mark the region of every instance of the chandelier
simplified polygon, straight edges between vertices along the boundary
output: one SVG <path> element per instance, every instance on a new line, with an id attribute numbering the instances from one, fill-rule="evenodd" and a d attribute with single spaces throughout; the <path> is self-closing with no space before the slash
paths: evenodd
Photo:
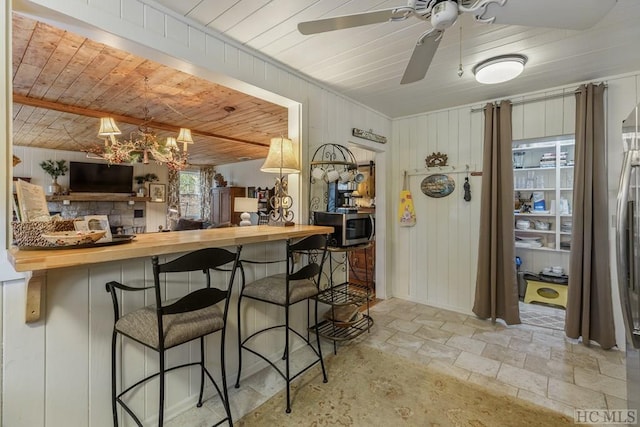
<path id="1" fill-rule="evenodd" d="M 143 109 L 144 115 L 143 121 L 135 131 L 131 132 L 129 139 L 118 140 L 115 136 L 122 134 L 113 117 L 100 117 L 100 127 L 97 136 L 104 138 L 104 145 L 94 145 L 86 150 L 89 157 L 103 159 L 110 164 L 141 162 L 145 164 L 149 164 L 149 159 L 153 159 L 156 163 L 164 164 L 171 170 L 181 170 L 186 167 L 188 158 L 187 149 L 188 145 L 194 143 L 191 134 L 191 130 L 187 128 L 180 128 L 177 137 L 167 137 L 164 142 L 160 142 L 154 130 L 147 125 L 152 119 L 149 115 L 147 91 L 148 93 L 148 78 L 145 77 L 145 104 Z M 177 144 L 182 143 L 182 151 Z"/>

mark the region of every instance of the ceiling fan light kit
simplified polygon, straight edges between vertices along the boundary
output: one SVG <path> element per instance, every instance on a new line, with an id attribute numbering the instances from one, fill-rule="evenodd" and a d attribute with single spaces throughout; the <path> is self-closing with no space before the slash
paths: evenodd
<path id="1" fill-rule="evenodd" d="M 473 70 L 476 79 L 479 83 L 486 84 L 496 84 L 505 82 L 514 79 L 522 73 L 527 60 L 527 56 L 516 54 L 508 54 L 490 58 L 477 64 Z"/>

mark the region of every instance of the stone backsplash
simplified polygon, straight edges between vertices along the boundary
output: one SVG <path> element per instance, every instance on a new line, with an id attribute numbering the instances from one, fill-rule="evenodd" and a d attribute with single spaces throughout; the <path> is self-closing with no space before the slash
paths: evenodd
<path id="1" fill-rule="evenodd" d="M 86 215 L 107 215 L 112 230 L 121 227 L 123 232 L 127 234 L 135 232 L 138 233 L 143 231 L 146 226 L 146 214 L 145 210 L 146 206 L 146 202 L 134 202 L 132 205 L 125 201 L 73 201 L 67 205 L 62 202 L 48 202 L 48 207 L 51 214 L 58 213 L 65 219 L 81 218 Z"/>

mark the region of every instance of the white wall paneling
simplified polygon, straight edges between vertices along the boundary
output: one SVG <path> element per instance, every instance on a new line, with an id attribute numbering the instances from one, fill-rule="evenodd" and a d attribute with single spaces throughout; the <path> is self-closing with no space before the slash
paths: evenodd
<path id="1" fill-rule="evenodd" d="M 7 247 L 6 243 L 10 234 L 9 229 L 10 225 L 7 219 L 11 210 L 12 194 L 10 187 L 12 158 L 11 140 L 12 134 L 12 117 L 9 100 L 12 92 L 12 79 L 8 78 L 12 71 L 11 60 L 11 26 L 6 23 L 11 21 L 11 0 L 2 3 L 0 7 L 0 65 L 0 74 L 1 78 L 0 91 L 0 136 L 3 142 L 0 146 L 0 203 L 0 218 L 0 253 L 0 271 L 4 271 L 0 280 L 0 285 L 4 280 L 11 281 L 21 278 L 13 270 L 6 259 Z M 4 365 L 3 358 L 5 346 L 4 318 L 0 315 L 0 364 Z M 2 409 L 5 400 L 0 392 L 0 424 L 2 424 Z M 0 291 L 0 309 L 4 314 L 4 296 Z M 0 387 L 4 390 L 4 375 L 0 372 Z"/>
<path id="2" fill-rule="evenodd" d="M 391 123 L 389 118 L 328 89 L 252 50 L 183 17 L 174 15 L 158 3 L 133 0 L 119 0 L 105 13 L 103 3 L 93 0 L 21 0 L 16 8 L 88 37 L 215 82 L 285 106 L 300 116 L 290 134 L 300 143 L 302 173 L 291 181 L 298 213 L 307 182 L 309 157 L 317 146 L 327 142 L 347 144 L 353 127 L 372 130 L 379 134 L 390 135 Z M 48 290 L 45 322 L 24 326 L 24 281 L 3 282 L 4 360 L 2 425 L 57 426 L 93 426 L 110 425 L 108 390 L 109 386 L 105 330 L 111 323 L 111 314 L 105 305 L 110 303 L 103 286 L 115 267 L 119 272 L 114 279 L 133 280 L 150 277 L 147 261 L 135 261 L 93 266 L 72 275 L 73 282 L 57 283 L 68 271 L 51 272 Z M 195 402 L 193 377 L 179 373 L 172 381 L 167 407 L 169 416 L 190 407 Z M 127 343 L 122 354 L 130 364 L 123 381 L 154 368 L 154 358 Z M 276 308 L 257 304 L 246 304 L 246 318 L 249 331 L 276 321 L 282 317 Z M 155 383 L 134 396 L 135 405 L 152 424 L 156 412 Z M 47 182 L 36 166 L 41 157 L 36 156 L 22 166 L 31 168 L 15 172 L 34 177 L 35 182 Z M 263 338 L 256 344 L 276 359 L 281 355 L 281 346 L 273 339 Z M 235 328 L 232 324 L 228 338 L 230 345 L 227 368 L 231 379 L 236 371 L 234 346 Z M 385 287 L 384 247 L 378 247 L 377 286 Z M 273 248 L 245 247 L 245 253 L 263 259 Z M 63 413 L 73 399 L 57 400 L 69 390 L 69 395 L 79 399 L 78 410 L 69 410 L 63 421 Z M 245 355 L 248 363 L 242 371 L 247 375 L 265 365 Z M 9 121 L 10 92 L 5 92 L 0 108 Z M 165 209 L 159 204 L 147 204 L 159 209 L 153 221 L 164 224 Z M 384 215 L 378 215 L 378 240 L 385 239 Z M 188 357 L 189 350 L 179 350 L 170 355 L 175 361 Z M 3 45 L 2 56 L 7 64 L 12 63 L 9 45 Z M 1 71 L 5 82 L 11 82 L 11 70 L 9 65 Z M 4 27 L 10 32 L 11 22 L 9 14 L 3 17 Z M 0 162 L 8 165 L 8 150 L 0 155 Z M 3 174 L 0 183 L 5 191 L 10 187 Z M 295 322 L 302 325 L 302 312 L 296 311 Z M 0 217 L 8 228 L 8 214 L 5 210 Z M 375 147 L 382 155 L 391 144 Z M 216 366 L 217 356 L 214 351 L 210 355 L 212 365 Z M 378 200 L 384 200 L 384 185 Z M 48 152 L 45 158 L 58 158 Z M 384 165 L 378 164 L 379 170 L 385 171 Z M 235 320 L 235 307 L 230 316 Z M 300 218 L 307 216 L 305 208 Z"/>
<path id="3" fill-rule="evenodd" d="M 450 196 L 438 199 L 425 196 L 421 190 L 421 181 L 431 173 L 438 173 L 437 169 L 426 172 L 426 157 L 436 151 L 448 154 L 448 163 L 459 171 L 465 169 L 466 165 L 481 165 L 481 149 L 482 139 L 473 135 L 482 135 L 483 121 L 473 120 L 479 113 L 471 113 L 471 107 L 459 108 L 394 120 L 393 127 L 393 138 L 399 148 L 393 157 L 392 166 L 397 172 L 393 174 L 394 189 L 391 193 L 395 198 L 402 187 L 403 171 L 425 170 L 425 174 L 409 174 L 408 185 L 413 197 L 418 223 L 413 227 L 399 227 L 397 216 L 397 200 L 393 200 L 392 223 L 393 248 L 389 251 L 393 260 L 387 264 L 393 267 L 393 294 L 432 305 L 466 312 L 470 312 L 470 302 L 475 279 L 477 241 L 470 241 L 469 237 L 477 227 L 481 178 L 468 175 L 472 190 L 472 199 L 469 203 L 463 200 L 464 173 L 450 174 L 456 184 L 456 189 Z"/>
<path id="4" fill-rule="evenodd" d="M 228 164 L 217 166 L 215 168 L 216 172 L 222 173 L 222 174 L 228 182 L 230 186 L 243 186 L 268 187 L 270 188 L 274 186 L 276 175 L 268 173 L 261 172 L 260 169 L 265 159 L 257 159 L 240 163 Z"/>

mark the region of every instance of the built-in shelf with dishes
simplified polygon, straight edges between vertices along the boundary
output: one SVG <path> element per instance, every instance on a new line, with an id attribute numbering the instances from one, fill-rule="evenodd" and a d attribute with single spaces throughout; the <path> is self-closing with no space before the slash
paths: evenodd
<path id="1" fill-rule="evenodd" d="M 571 222 L 574 161 L 574 135 L 564 135 L 555 137 L 513 141 L 514 187 L 514 220 L 515 244 L 517 251 L 569 252 L 571 243 Z"/>

